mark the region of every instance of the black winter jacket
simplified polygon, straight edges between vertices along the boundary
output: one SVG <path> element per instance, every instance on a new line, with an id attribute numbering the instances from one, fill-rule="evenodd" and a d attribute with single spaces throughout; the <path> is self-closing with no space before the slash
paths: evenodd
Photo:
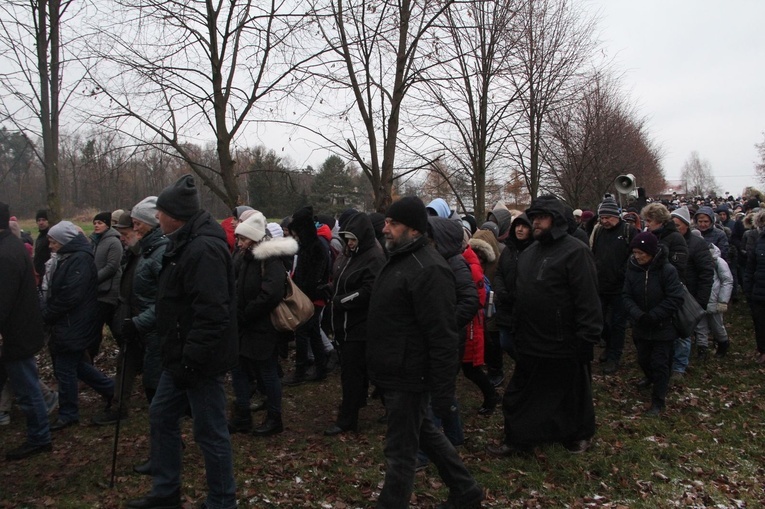
<path id="1" fill-rule="evenodd" d="M 589 247 L 567 233 L 567 226 L 562 203 L 556 199 L 541 197 L 534 201 L 530 210 L 543 211 L 553 216 L 554 225 L 548 237 L 536 241 L 518 256 L 514 317 L 516 324 L 516 342 L 518 353 L 539 357 L 554 358 L 576 358 L 584 361 L 591 360 L 592 346 L 599 341 L 603 322 L 598 290 L 597 274 L 593 257 Z"/>
<path id="2" fill-rule="evenodd" d="M 186 365 L 207 377 L 223 374 L 236 365 L 238 357 L 238 346 L 234 270 L 224 230 L 207 211 L 200 211 L 190 218 L 186 224 L 168 237 L 170 241 L 163 256 L 162 270 L 159 277 L 156 308 L 158 333 L 162 342 L 162 366 L 176 376 Z"/>
<path id="3" fill-rule="evenodd" d="M 51 337 L 51 347 L 54 352 L 79 352 L 87 349 L 100 333 L 97 309 L 97 271 L 94 261 L 93 252 L 90 244 L 83 234 L 79 234 L 59 249 L 56 267 L 50 284 L 49 295 L 42 310 L 44 322 L 52 326 Z"/>
<path id="4" fill-rule="evenodd" d="M 453 272 L 440 254 L 429 244 L 426 237 L 422 236 L 408 244 L 390 252 L 390 257 L 375 281 L 370 301 L 367 324 L 367 363 L 370 380 L 380 388 L 416 392 L 430 392 L 434 408 L 450 407 L 454 398 L 456 375 L 459 367 L 458 350 L 458 336 L 455 317 L 456 295 Z"/>
<path id="5" fill-rule="evenodd" d="M 370 217 L 363 213 L 356 213 L 345 220 L 343 231 L 353 234 L 359 240 L 356 250 L 352 251 L 346 246 L 343 253 L 336 261 L 332 279 L 331 317 L 334 336 L 337 341 L 367 341 L 367 315 L 372 289 L 377 275 L 386 261 L 385 255 L 375 236 L 375 232 Z"/>
<path id="6" fill-rule="evenodd" d="M 686 267 L 684 281 L 689 292 L 705 310 L 707 307 L 712 289 L 715 271 L 715 263 L 709 250 L 707 242 L 703 239 L 695 235 L 689 228 L 684 237 L 687 243 L 689 254 L 688 262 Z"/>
<path id="7" fill-rule="evenodd" d="M 757 235 L 755 246 L 748 251 L 746 270 L 744 274 L 744 291 L 748 299 L 759 302 L 765 302 L 765 231 Z"/>
<path id="8" fill-rule="evenodd" d="M 515 299 L 515 286 L 517 270 L 517 262 L 519 254 L 534 242 L 530 235 L 527 240 L 521 241 L 516 238 L 515 228 L 519 223 L 532 226 L 525 213 L 513 219 L 505 245 L 506 247 L 501 253 L 495 278 L 494 285 L 496 312 L 496 322 L 499 327 L 507 328 L 513 326 L 513 320 L 512 316 Z"/>
<path id="9" fill-rule="evenodd" d="M 271 322 L 270 313 L 279 303 L 284 298 L 288 275 L 282 261 L 282 257 L 293 256 L 298 250 L 297 242 L 292 237 L 264 240 L 243 253 L 237 280 L 237 300 L 239 328 L 239 355 L 253 360 L 265 360 L 272 355 L 281 336 Z"/>
<path id="10" fill-rule="evenodd" d="M 325 305 L 324 296 L 320 288 L 328 283 L 330 274 L 330 259 L 327 246 L 321 242 L 317 234 L 313 216 L 312 208 L 306 207 L 295 212 L 289 227 L 298 237 L 299 249 L 297 255 L 297 262 L 293 269 L 293 282 L 317 305 Z"/>
<path id="11" fill-rule="evenodd" d="M 660 227 L 652 232 L 667 249 L 668 253 L 668 261 L 676 268 L 681 281 L 686 282 L 685 275 L 688 259 L 688 248 L 684 238 L 677 229 L 673 221 L 669 220 Z"/>
<path id="12" fill-rule="evenodd" d="M 623 294 L 624 304 L 629 318 L 633 325 L 633 335 L 636 340 L 665 341 L 673 341 L 678 337 L 672 322 L 672 317 L 682 304 L 684 296 L 684 291 L 676 270 L 666 259 L 666 252 L 662 248 L 647 266 L 640 266 L 632 255 L 630 259 Z M 648 315 L 651 323 L 646 324 L 638 321 L 644 314 Z"/>
<path id="13" fill-rule="evenodd" d="M 40 279 L 41 281 L 45 271 L 45 263 L 50 259 L 51 253 L 49 243 L 48 235 L 49 227 L 48 229 L 40 230 L 34 245 L 34 265 L 35 271 Z"/>
<path id="14" fill-rule="evenodd" d="M 44 345 L 44 334 L 36 287 L 32 260 L 22 243 L 10 230 L 0 230 L 0 279 L 2 286 L 0 293 L 0 335 L 2 335 L 2 349 L 0 353 L 0 359 L 10 361 L 25 359 L 37 353 Z"/>
<path id="15" fill-rule="evenodd" d="M 608 230 L 600 224 L 596 225 L 592 235 L 592 248 L 598 275 L 599 293 L 603 295 L 619 295 L 622 291 L 629 258 L 631 254 L 629 244 L 638 232 L 632 225 L 620 219 L 619 224 Z"/>

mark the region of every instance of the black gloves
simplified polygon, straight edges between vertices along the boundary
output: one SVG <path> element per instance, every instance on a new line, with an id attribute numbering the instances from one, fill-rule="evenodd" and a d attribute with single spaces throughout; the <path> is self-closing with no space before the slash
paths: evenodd
<path id="1" fill-rule="evenodd" d="M 187 365 L 183 365 L 179 368 L 172 370 L 172 376 L 174 384 L 177 388 L 182 390 L 191 389 L 197 387 L 201 380 L 201 373 L 197 369 Z"/>
<path id="2" fill-rule="evenodd" d="M 139 336 L 138 334 L 138 330 L 133 321 L 132 318 L 125 318 L 122 323 L 120 332 L 122 339 L 125 343 L 130 344 L 135 343 Z"/>

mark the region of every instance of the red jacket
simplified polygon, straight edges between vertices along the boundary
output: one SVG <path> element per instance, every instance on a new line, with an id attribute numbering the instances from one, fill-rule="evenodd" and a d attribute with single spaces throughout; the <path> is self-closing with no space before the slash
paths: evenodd
<path id="1" fill-rule="evenodd" d="M 478 312 L 467 328 L 467 335 L 464 355 L 462 361 L 464 363 L 470 363 L 474 366 L 480 366 L 484 364 L 484 309 L 486 302 L 486 288 L 484 284 L 484 274 L 478 257 L 469 245 L 462 254 L 467 262 L 471 272 L 472 279 L 476 286 L 479 298 L 480 307 Z"/>

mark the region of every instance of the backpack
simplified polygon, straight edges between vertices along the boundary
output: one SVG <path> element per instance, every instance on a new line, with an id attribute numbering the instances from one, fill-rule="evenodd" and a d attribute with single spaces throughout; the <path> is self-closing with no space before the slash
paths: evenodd
<path id="1" fill-rule="evenodd" d="M 493 317 L 496 312 L 496 309 L 494 296 L 494 292 L 487 276 L 485 274 L 483 277 L 483 284 L 485 289 L 486 295 L 486 302 L 484 308 L 484 314 L 487 319 Z"/>

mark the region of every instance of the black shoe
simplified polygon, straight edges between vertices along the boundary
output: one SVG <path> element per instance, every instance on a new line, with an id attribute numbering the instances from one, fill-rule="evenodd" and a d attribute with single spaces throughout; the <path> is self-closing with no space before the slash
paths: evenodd
<path id="1" fill-rule="evenodd" d="M 615 360 L 611 359 L 606 361 L 602 366 L 602 370 L 603 374 L 607 374 L 608 375 L 613 374 L 617 372 L 619 368 L 619 362 Z"/>
<path id="2" fill-rule="evenodd" d="M 500 457 L 517 457 L 528 456 L 531 451 L 523 449 L 503 443 L 498 445 L 490 445 L 486 446 L 486 452 L 493 456 Z"/>
<path id="3" fill-rule="evenodd" d="M 489 376 L 489 380 L 492 385 L 496 388 L 501 386 L 505 378 L 505 377 L 503 373 L 500 372 Z"/>
<path id="4" fill-rule="evenodd" d="M 251 411 L 248 407 L 242 408 L 234 407 L 232 414 L 233 414 L 228 423 L 229 434 L 240 433 L 251 433 L 253 426 Z"/>
<path id="5" fill-rule="evenodd" d="M 268 436 L 280 433 L 283 431 L 283 426 L 281 416 L 273 415 L 267 415 L 267 416 L 263 423 L 257 428 L 252 432 L 256 436 Z"/>
<path id="6" fill-rule="evenodd" d="M 56 421 L 50 424 L 50 431 L 57 431 L 62 430 L 68 427 L 78 425 L 80 420 L 65 421 L 60 418 L 59 417 Z"/>
<path id="7" fill-rule="evenodd" d="M 704 346 L 701 346 L 697 348 L 697 357 L 699 361 L 703 362 L 707 360 L 708 356 L 708 348 Z"/>
<path id="8" fill-rule="evenodd" d="M 642 414 L 646 417 L 657 417 L 661 415 L 662 410 L 659 406 L 655 405 L 653 405 Z"/>
<path id="9" fill-rule="evenodd" d="M 337 424 L 333 424 L 322 433 L 326 436 L 334 436 L 350 431 L 357 431 L 357 428 L 354 426 L 341 426 Z"/>
<path id="10" fill-rule="evenodd" d="M 143 463 L 138 465 L 133 466 L 133 471 L 141 475 L 146 475 L 150 476 L 152 472 L 151 471 L 151 462 L 152 461 L 148 460 Z"/>
<path id="11" fill-rule="evenodd" d="M 484 494 L 483 489 L 479 486 L 477 484 L 472 493 L 470 492 L 464 494 L 460 496 L 454 496 L 450 493 L 449 498 L 443 503 L 437 506 L 437 509 L 481 509 L 481 503 L 484 499 Z"/>
<path id="12" fill-rule="evenodd" d="M 105 426 L 115 424 L 118 420 L 122 420 L 126 419 L 128 413 L 126 408 L 123 408 L 121 413 L 115 408 L 111 408 L 95 416 L 91 419 L 91 423 L 97 426 Z"/>
<path id="13" fill-rule="evenodd" d="M 498 393 L 494 392 L 494 394 L 484 401 L 483 405 L 478 409 L 478 414 L 486 416 L 493 414 L 497 404 L 500 400 L 500 397 Z"/>
<path id="14" fill-rule="evenodd" d="M 158 497 L 150 495 L 136 499 L 130 500 L 124 506 L 129 509 L 181 509 L 180 491 L 173 494 L 165 497 Z"/>
<path id="15" fill-rule="evenodd" d="M 725 357 L 730 346 L 730 341 L 724 341 L 726 342 L 721 342 L 717 344 L 717 348 L 715 353 L 715 357 L 718 358 L 723 358 Z"/>
<path id="16" fill-rule="evenodd" d="M 652 384 L 651 380 L 647 379 L 649 378 L 644 377 L 635 384 L 636 388 L 640 389 L 644 389 L 649 388 Z"/>
<path id="17" fill-rule="evenodd" d="M 50 442 L 46 444 L 36 445 L 30 444 L 28 441 L 18 447 L 10 450 L 6 454 L 6 460 L 20 460 L 44 452 L 49 452 L 52 450 L 52 446 Z"/>
<path id="18" fill-rule="evenodd" d="M 306 377 L 305 373 L 294 372 L 289 375 L 285 376 L 282 381 L 282 385 L 290 387 L 293 386 L 297 386 L 302 384 L 306 382 Z"/>
<path id="19" fill-rule="evenodd" d="M 326 370 L 316 370 L 315 372 L 305 378 L 305 381 L 310 382 L 319 382 L 324 380 L 327 378 L 327 374 Z"/>
<path id="20" fill-rule="evenodd" d="M 568 451 L 573 454 L 581 454 L 588 450 L 592 443 L 592 439 L 584 439 L 582 440 L 577 440 L 563 444 Z"/>

